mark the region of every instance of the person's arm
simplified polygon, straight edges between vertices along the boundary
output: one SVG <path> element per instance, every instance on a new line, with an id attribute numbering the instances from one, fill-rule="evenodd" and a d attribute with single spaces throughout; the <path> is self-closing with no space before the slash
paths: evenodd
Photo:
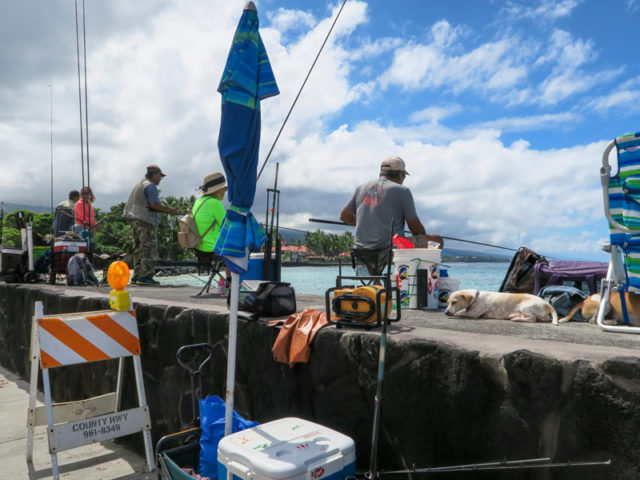
<path id="1" fill-rule="evenodd" d="M 150 202 L 150 207 L 154 210 L 162 212 L 165 212 L 173 215 L 177 215 L 178 214 L 178 210 L 172 207 L 163 205 L 161 203 L 157 202 Z"/>
<path id="2" fill-rule="evenodd" d="M 341 221 L 348 225 L 355 226 L 357 221 L 356 212 L 355 214 L 357 208 L 356 204 L 356 200 L 358 193 L 359 187 L 353 194 L 345 206 L 342 210 L 340 216 Z"/>
<path id="3" fill-rule="evenodd" d="M 348 225 L 356 226 L 356 215 L 351 211 L 345 207 L 341 212 L 340 217 L 341 221 Z"/>
<path id="4" fill-rule="evenodd" d="M 422 223 L 421 222 L 418 217 L 414 217 L 416 218 L 410 218 L 406 220 L 408 226 L 410 231 L 414 236 L 421 235 L 426 235 L 426 230 Z"/>
<path id="5" fill-rule="evenodd" d="M 156 211 L 169 213 L 177 216 L 178 212 L 175 208 L 163 205 L 159 202 L 159 198 L 156 186 L 154 184 L 150 184 L 145 188 L 144 193 L 147 198 L 149 202 L 150 208 Z"/>

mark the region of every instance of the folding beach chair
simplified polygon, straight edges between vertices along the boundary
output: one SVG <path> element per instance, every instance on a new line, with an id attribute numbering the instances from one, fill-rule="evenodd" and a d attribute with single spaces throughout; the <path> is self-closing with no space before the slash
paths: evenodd
<path id="1" fill-rule="evenodd" d="M 606 279 L 601 283 L 601 300 L 597 317 L 597 323 L 605 331 L 640 333 L 640 327 L 630 327 L 625 298 L 625 292 L 640 294 L 640 132 L 621 136 L 610 142 L 604 150 L 600 175 L 603 189 L 604 211 L 610 225 L 610 245 L 604 245 L 603 249 L 610 252 L 611 258 Z M 605 325 L 604 320 L 611 294 L 620 296 L 625 325 Z M 614 147 L 617 155 L 617 165 L 612 167 L 609 163 L 609 156 Z"/>

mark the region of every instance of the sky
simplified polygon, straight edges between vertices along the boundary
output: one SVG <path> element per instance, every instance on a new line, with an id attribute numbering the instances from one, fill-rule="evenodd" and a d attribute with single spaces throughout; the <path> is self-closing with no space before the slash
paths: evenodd
<path id="1" fill-rule="evenodd" d="M 340 233 L 348 229 L 309 222 L 309 217 L 336 220 L 357 185 L 377 177 L 380 164 L 387 156 L 401 155 L 410 174 L 404 183 L 412 190 L 419 216 L 430 233 L 513 248 L 524 246 L 556 259 L 608 260 L 600 245 L 608 239 L 599 174 L 603 150 L 614 137 L 640 130 L 640 67 L 635 36 L 640 19 L 640 0 L 447 0 L 348 0 L 259 180 L 254 211 L 260 222 L 265 219 L 267 190 L 274 187 L 277 163 L 281 226 L 313 231 L 319 228 Z M 159 186 L 162 196 L 191 196 L 209 171 L 223 171 L 217 149 L 221 100 L 217 88 L 232 38 L 245 2 L 233 0 L 93 0 L 85 3 L 89 161 L 84 170 L 81 151 L 75 4 L 72 0 L 32 0 L 28 2 L 1 2 L 0 20 L 0 201 L 45 206 L 64 200 L 69 190 L 89 181 L 96 196 L 95 206 L 104 210 L 126 199 L 148 164 L 159 164 L 167 175 Z M 261 166 L 342 3 L 341 1 L 257 0 L 260 29 L 281 94 L 262 102 Z M 81 79 L 84 80 L 82 37 L 82 5 L 79 1 Z M 447 245 L 458 249 L 475 246 L 449 240 Z"/>

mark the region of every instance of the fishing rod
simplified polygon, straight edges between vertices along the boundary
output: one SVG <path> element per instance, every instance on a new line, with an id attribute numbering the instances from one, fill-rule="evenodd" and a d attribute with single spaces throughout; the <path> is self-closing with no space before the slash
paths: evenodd
<path id="1" fill-rule="evenodd" d="M 84 188 L 85 184 L 84 161 L 84 141 L 83 126 L 82 103 L 81 78 L 80 73 L 80 62 L 79 39 L 78 10 L 77 0 L 75 0 L 75 12 L 76 34 L 77 58 L 78 87 L 79 104 L 80 126 L 80 134 L 81 156 L 81 165 L 82 187 Z"/>
<path id="2" fill-rule="evenodd" d="M 85 105 L 85 130 L 86 152 L 87 181 L 87 185 L 90 189 L 91 186 L 90 181 L 90 171 L 89 148 L 88 116 L 88 104 L 87 81 L 87 72 L 86 49 L 86 33 L 85 10 L 85 0 L 83 0 L 82 5 L 83 34 L 83 38 L 84 76 Z"/>
<path id="3" fill-rule="evenodd" d="M 480 242 L 467 240 L 453 237 L 445 236 L 441 235 L 443 239 L 462 242 L 501 249 L 516 252 L 519 250 L 517 249 Z M 329 224 L 344 226 L 352 226 L 345 223 L 331 220 L 320 219 L 314 218 L 309 218 L 310 223 L 311 222 Z M 405 231 L 405 233 L 411 233 L 406 231 Z"/>
<path id="4" fill-rule="evenodd" d="M 295 106 L 302 91 L 311 73 L 314 68 L 319 57 L 345 5 L 347 0 L 344 0 L 328 32 L 312 64 L 297 94 L 273 143 L 263 163 L 257 176 L 257 180 L 259 180 L 262 173 L 278 140 L 290 116 L 292 111 Z"/>
<path id="5" fill-rule="evenodd" d="M 611 460 L 601 461 L 569 462 L 558 462 L 552 463 L 550 458 L 535 458 L 537 459 L 509 460 L 492 462 L 439 467 L 415 468 L 408 470 L 384 471 L 379 472 L 380 475 L 404 475 L 416 473 L 427 473 L 473 471 L 500 470 L 530 469 L 543 468 L 576 467 L 603 466 L 611 465 Z"/>

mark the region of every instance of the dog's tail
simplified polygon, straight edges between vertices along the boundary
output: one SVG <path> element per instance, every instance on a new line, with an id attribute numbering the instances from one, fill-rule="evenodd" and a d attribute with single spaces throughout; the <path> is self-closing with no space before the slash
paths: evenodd
<path id="1" fill-rule="evenodd" d="M 570 321 L 575 314 L 583 305 L 584 301 L 581 302 L 573 306 L 571 310 L 568 312 L 566 316 L 560 319 L 559 318 L 559 323 L 564 323 Z"/>

